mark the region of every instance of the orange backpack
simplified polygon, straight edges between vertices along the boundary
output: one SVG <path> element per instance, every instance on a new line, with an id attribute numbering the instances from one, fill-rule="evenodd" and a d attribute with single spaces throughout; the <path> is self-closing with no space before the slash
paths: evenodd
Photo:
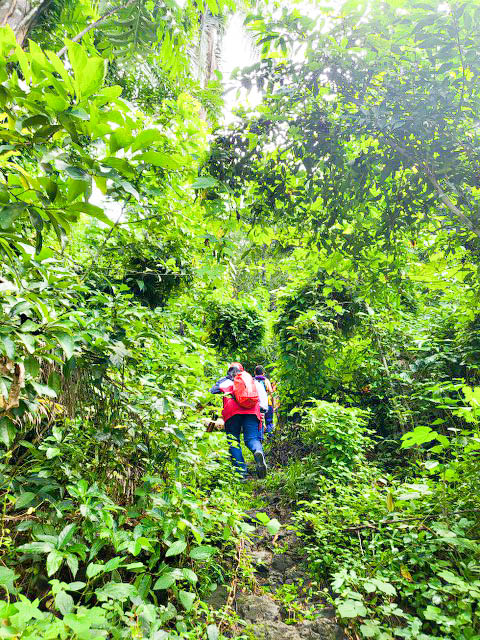
<path id="1" fill-rule="evenodd" d="M 249 409 L 254 408 L 259 401 L 258 392 L 253 378 L 247 371 L 242 371 L 236 375 L 233 382 L 234 388 L 234 396 L 237 403 L 243 408 Z"/>

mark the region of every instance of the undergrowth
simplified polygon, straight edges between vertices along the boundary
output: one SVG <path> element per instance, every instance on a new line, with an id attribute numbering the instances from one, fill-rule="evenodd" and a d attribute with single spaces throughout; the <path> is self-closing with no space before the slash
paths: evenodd
<path id="1" fill-rule="evenodd" d="M 329 596 L 339 618 L 354 637 L 380 639 L 409 638 L 417 640 L 472 640 L 480 637 L 479 601 L 480 597 L 478 521 L 479 504 L 476 489 L 479 473 L 469 454 L 477 447 L 477 427 L 448 437 L 422 426 L 404 436 L 402 448 L 417 447 L 417 455 L 400 477 L 389 474 L 364 456 L 372 442 L 357 411 L 318 401 L 306 414 L 296 433 L 310 448 L 309 454 L 274 473 L 268 481 L 270 488 L 284 492 L 285 499 L 295 505 L 294 521 L 304 539 L 307 564 L 315 580 Z"/>

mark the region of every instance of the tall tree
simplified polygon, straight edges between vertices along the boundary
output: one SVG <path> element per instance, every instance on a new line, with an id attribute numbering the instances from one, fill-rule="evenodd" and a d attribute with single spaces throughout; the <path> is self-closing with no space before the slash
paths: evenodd
<path id="1" fill-rule="evenodd" d="M 13 30 L 16 36 L 18 43 L 22 46 L 30 29 L 38 17 L 50 2 L 47 0 L 43 0 L 31 2 L 28 0 L 0 0 L 0 26 L 9 25 Z"/>

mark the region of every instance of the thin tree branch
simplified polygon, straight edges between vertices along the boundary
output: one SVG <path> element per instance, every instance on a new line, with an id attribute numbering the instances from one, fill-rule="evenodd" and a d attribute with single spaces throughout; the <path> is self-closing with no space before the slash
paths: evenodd
<path id="1" fill-rule="evenodd" d="M 453 214 L 471 231 L 478 237 L 480 237 L 480 232 L 471 221 L 455 204 L 445 192 L 439 183 L 434 174 L 429 168 L 430 167 L 424 165 L 425 174 L 429 181 L 431 183 L 435 190 L 439 199 L 449 211 Z"/>
<path id="2" fill-rule="evenodd" d="M 83 29 L 81 32 L 71 39 L 72 42 L 77 42 L 82 39 L 84 35 L 102 23 L 108 18 L 119 11 L 129 6 L 134 0 L 129 0 L 124 4 L 116 7 L 110 10 L 98 19 Z M 56 54 L 61 58 L 67 51 L 67 46 L 65 46 Z"/>

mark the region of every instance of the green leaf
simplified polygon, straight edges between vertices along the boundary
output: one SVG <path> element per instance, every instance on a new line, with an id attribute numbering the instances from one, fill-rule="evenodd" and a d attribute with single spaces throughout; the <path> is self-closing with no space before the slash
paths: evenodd
<path id="1" fill-rule="evenodd" d="M 57 572 L 61 565 L 64 559 L 64 557 L 60 552 L 54 549 L 48 554 L 46 564 L 48 576 L 51 576 Z"/>
<path id="2" fill-rule="evenodd" d="M 378 636 L 379 632 L 379 625 L 375 622 L 370 621 L 366 623 L 359 626 L 363 637 L 368 638 L 374 638 Z"/>
<path id="3" fill-rule="evenodd" d="M 11 338 L 7 336 L 0 336 L 0 345 L 3 351 L 7 357 L 11 360 L 15 359 L 15 344 Z"/>
<path id="4" fill-rule="evenodd" d="M 101 564 L 91 563 L 87 566 L 86 572 L 86 576 L 90 579 L 103 572 L 104 572 L 105 567 Z"/>
<path id="5" fill-rule="evenodd" d="M 280 529 L 281 527 L 281 523 L 276 519 L 272 519 L 267 523 L 266 527 L 267 531 L 272 535 L 276 535 Z"/>
<path id="6" fill-rule="evenodd" d="M 187 545 L 187 543 L 181 540 L 177 540 L 169 547 L 165 555 L 165 557 L 169 557 L 181 554 L 186 549 Z"/>
<path id="7" fill-rule="evenodd" d="M 270 521 L 270 517 L 265 513 L 261 512 L 257 512 L 255 515 L 256 520 L 258 520 L 261 524 L 265 525 Z"/>
<path id="8" fill-rule="evenodd" d="M 90 175 L 83 169 L 79 167 L 71 166 L 66 166 L 65 171 L 73 180 L 78 181 L 90 181 Z"/>
<path id="9" fill-rule="evenodd" d="M 98 600 L 101 602 L 107 601 L 109 599 L 118 600 L 122 602 L 135 595 L 135 590 L 134 586 L 128 583 L 124 583 L 110 582 L 100 589 L 96 590 L 95 594 Z"/>
<path id="10" fill-rule="evenodd" d="M 71 572 L 73 577 L 75 577 L 78 571 L 78 567 L 79 563 L 78 558 L 74 555 L 69 553 L 66 557 L 66 562 Z"/>
<path id="11" fill-rule="evenodd" d="M 75 343 L 74 338 L 70 335 L 66 333 L 56 333 L 54 335 L 57 340 L 62 348 L 64 352 L 67 359 L 69 359 L 73 356 L 75 348 Z"/>
<path id="12" fill-rule="evenodd" d="M 176 578 L 174 574 L 170 572 L 163 575 L 158 578 L 153 587 L 153 590 L 168 589 L 176 582 Z"/>
<path id="13" fill-rule="evenodd" d="M 58 537 L 58 548 L 61 548 L 67 545 L 72 539 L 76 529 L 76 524 L 72 523 L 63 528 Z"/>
<path id="14" fill-rule="evenodd" d="M 35 498 L 35 494 L 32 492 L 24 492 L 16 499 L 15 506 L 16 509 L 20 509 L 24 508 L 30 504 Z"/>
<path id="15" fill-rule="evenodd" d="M 219 630 L 216 624 L 211 624 L 207 626 L 207 636 L 208 640 L 218 640 L 219 638 Z"/>
<path id="16" fill-rule="evenodd" d="M 193 548 L 189 555 L 191 559 L 203 561 L 207 560 L 211 557 L 217 552 L 217 548 L 209 545 L 204 545 Z"/>
<path id="17" fill-rule="evenodd" d="M 105 66 L 106 62 L 104 59 L 97 56 L 88 57 L 82 45 L 67 40 L 67 47 L 68 55 L 75 77 L 75 86 L 77 94 L 80 99 L 84 99 L 99 90 L 102 86 L 105 73 Z"/>
<path id="18" fill-rule="evenodd" d="M 10 228 L 13 224 L 16 219 L 24 212 L 27 207 L 27 203 L 14 203 L 0 207 L 0 228 L 5 230 Z"/>
<path id="19" fill-rule="evenodd" d="M 138 156 L 140 157 L 135 156 L 135 159 L 139 159 L 146 163 L 159 167 L 173 170 L 178 169 L 182 167 L 182 161 L 178 156 L 174 156 L 170 154 L 165 153 L 156 151 L 149 151 Z"/>
<path id="20" fill-rule="evenodd" d="M 72 611 L 74 606 L 74 601 L 72 597 L 67 592 L 62 590 L 57 593 L 54 600 L 56 608 L 63 614 L 61 615 L 66 615 Z"/>
<path id="21" fill-rule="evenodd" d="M 425 426 L 418 426 L 412 431 L 407 433 L 402 436 L 402 441 L 401 448 L 409 448 L 413 446 L 426 443 L 436 439 L 438 439 L 438 434 L 429 427 Z"/>
<path id="22" fill-rule="evenodd" d="M 85 202 L 78 202 L 80 203 L 75 203 L 69 206 L 69 210 L 75 212 L 80 213 L 84 213 L 101 221 L 109 226 L 113 226 L 113 221 L 108 218 L 105 214 L 102 208 Z"/>
<path id="23" fill-rule="evenodd" d="M 52 389 L 46 385 L 38 383 L 34 381 L 29 382 L 35 390 L 39 396 L 46 396 L 52 398 L 56 398 L 57 396 L 56 392 Z"/>
<path id="24" fill-rule="evenodd" d="M 153 142 L 163 141 L 167 140 L 165 134 L 159 130 L 155 129 L 145 129 L 135 136 L 134 140 L 131 146 L 132 151 L 136 151 L 142 149 L 148 149 Z"/>
<path id="25" fill-rule="evenodd" d="M 27 333 L 16 333 L 16 334 L 20 341 L 24 344 L 27 351 L 30 354 L 34 353 L 35 349 L 35 336 L 31 334 Z"/>
<path id="26" fill-rule="evenodd" d="M 59 375 L 56 371 L 52 371 L 49 376 L 48 379 L 47 383 L 50 388 L 51 388 L 56 392 L 57 396 L 60 394 L 61 390 L 61 379 Z"/>
<path id="27" fill-rule="evenodd" d="M 194 584 L 198 581 L 198 577 L 196 573 L 190 569 L 185 567 L 181 570 L 184 576 L 187 580 L 193 584 Z"/>
<path id="28" fill-rule="evenodd" d="M 46 450 L 46 458 L 49 459 L 53 459 L 53 458 L 58 456 L 61 452 L 59 448 L 55 447 L 48 447 Z"/>
<path id="29" fill-rule="evenodd" d="M 77 591 L 82 589 L 86 586 L 86 582 L 76 581 L 75 582 L 69 583 L 68 586 L 68 590 L 71 591 Z"/>
<path id="30" fill-rule="evenodd" d="M 124 560 L 124 558 L 119 556 L 115 556 L 117 557 L 112 558 L 104 565 L 103 570 L 106 572 L 113 571 L 117 569 L 121 565 Z"/>
<path id="31" fill-rule="evenodd" d="M 27 553 L 47 553 L 51 552 L 53 548 L 53 544 L 46 542 L 37 541 L 33 542 L 27 543 L 16 548 L 19 551 L 23 551 Z"/>
<path id="32" fill-rule="evenodd" d="M 182 590 L 180 590 L 178 596 L 180 601 L 182 605 L 185 609 L 186 611 L 190 611 L 192 607 L 196 597 L 195 593 L 189 592 Z"/>
<path id="33" fill-rule="evenodd" d="M 11 446 L 14 441 L 17 431 L 14 425 L 8 417 L 2 417 L 0 420 L 0 439 L 7 448 Z"/>
<path id="34" fill-rule="evenodd" d="M 215 186 L 219 183 L 218 182 L 215 178 L 211 177 L 202 176 L 197 179 L 192 185 L 189 186 L 194 189 L 203 189 L 210 188 Z"/>
<path id="35" fill-rule="evenodd" d="M 3 566 L 0 566 L 0 584 L 8 593 L 12 594 L 16 594 L 17 590 L 14 586 L 14 581 L 19 577 L 13 570 Z"/>
<path id="36" fill-rule="evenodd" d="M 367 611 L 365 607 L 362 603 L 357 600 L 348 599 L 343 602 L 337 606 L 337 611 L 340 617 L 345 618 L 354 618 L 359 616 L 363 617 L 367 615 Z"/>

